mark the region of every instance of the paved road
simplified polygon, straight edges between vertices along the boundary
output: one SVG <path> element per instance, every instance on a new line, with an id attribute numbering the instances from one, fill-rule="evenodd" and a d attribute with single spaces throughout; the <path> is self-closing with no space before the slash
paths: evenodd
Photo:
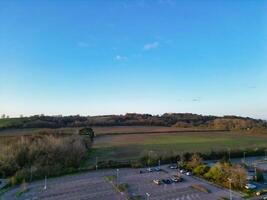
<path id="1" fill-rule="evenodd" d="M 116 175 L 116 170 L 101 170 L 93 172 L 89 172 L 73 175 L 49 179 L 47 181 L 47 190 L 43 189 L 44 185 L 44 181 L 37 181 L 28 185 L 29 191 L 22 194 L 19 198 L 15 197 L 17 192 L 21 189 L 17 187 L 4 194 L 2 198 L 4 200 L 12 200 L 16 199 L 23 200 L 40 200 L 38 199 L 47 200 L 99 200 L 121 200 L 126 199 L 127 194 L 122 194 L 114 191 L 112 184 L 104 179 L 105 176 Z M 168 178 L 178 171 L 169 169 L 165 166 L 163 166 L 165 171 L 140 174 L 138 169 L 119 169 L 119 183 L 127 183 L 129 186 L 129 190 L 128 195 L 141 195 L 144 199 L 149 192 L 151 200 L 202 200 L 207 199 L 212 200 L 216 200 L 220 197 L 229 197 L 229 192 L 227 190 L 216 187 L 204 181 L 188 176 L 183 175 L 184 181 L 180 183 L 175 183 L 168 185 L 157 185 L 153 183 L 153 179 L 157 179 Z M 189 186 L 193 184 L 197 184 L 202 185 L 211 191 L 211 193 L 204 193 L 196 190 Z M 234 194 L 234 199 L 236 200 L 241 199 L 238 194 Z"/>

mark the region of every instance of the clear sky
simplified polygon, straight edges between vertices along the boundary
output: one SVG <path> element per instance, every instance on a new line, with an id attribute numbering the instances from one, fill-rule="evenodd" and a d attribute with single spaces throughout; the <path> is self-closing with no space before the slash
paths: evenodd
<path id="1" fill-rule="evenodd" d="M 110 114 L 122 114 L 129 112 L 160 114 L 167 112 L 185 112 L 221 115 L 232 114 L 267 119 L 267 1 L 263 0 L 202 0 L 186 0 L 182 1 L 164 0 L 111 0 L 60 0 L 17 0 L 0 0 L 0 114 L 4 113 L 13 116 L 39 114 L 87 115 Z"/>

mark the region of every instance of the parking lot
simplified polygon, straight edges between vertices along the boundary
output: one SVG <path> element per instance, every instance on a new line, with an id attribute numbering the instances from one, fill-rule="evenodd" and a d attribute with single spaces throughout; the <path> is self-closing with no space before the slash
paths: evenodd
<path id="1" fill-rule="evenodd" d="M 142 199 L 159 200 L 192 200 L 203 199 L 216 200 L 222 197 L 229 197 L 229 191 L 221 188 L 216 187 L 206 182 L 185 174 L 181 175 L 184 181 L 169 184 L 163 183 L 158 185 L 152 181 L 155 180 L 165 180 L 178 173 L 177 169 L 171 169 L 167 166 L 162 166 L 162 170 L 158 171 L 149 172 L 145 169 L 141 169 L 145 173 L 140 173 L 140 169 L 119 169 L 118 173 L 115 169 L 107 170 L 101 170 L 74 175 L 48 179 L 47 182 L 47 189 L 44 191 L 44 180 L 31 183 L 27 185 L 28 191 L 16 197 L 17 194 L 21 187 L 15 188 L 4 194 L 3 199 L 11 200 L 16 199 L 28 200 L 32 199 L 41 199 L 50 200 L 54 199 L 61 200 L 83 200 L 100 199 L 115 200 L 126 199 L 130 196 L 138 196 Z M 127 183 L 129 187 L 128 192 L 122 193 L 115 191 L 111 183 L 104 178 L 107 176 L 111 176 L 118 177 L 118 183 Z M 192 184 L 198 184 L 208 189 L 211 193 L 207 193 L 191 188 Z M 237 194 L 233 194 L 234 199 L 241 199 Z M 114 181 L 115 185 L 117 182 L 117 177 Z"/>

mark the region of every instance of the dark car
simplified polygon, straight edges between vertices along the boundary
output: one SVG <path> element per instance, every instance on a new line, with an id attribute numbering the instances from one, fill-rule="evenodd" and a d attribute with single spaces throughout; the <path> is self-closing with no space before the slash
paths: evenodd
<path id="1" fill-rule="evenodd" d="M 160 170 L 161 172 L 161 168 L 157 167 L 156 166 L 155 171 L 159 172 Z"/>
<path id="2" fill-rule="evenodd" d="M 173 182 L 169 179 L 164 179 L 161 181 L 165 184 L 171 184 Z"/>

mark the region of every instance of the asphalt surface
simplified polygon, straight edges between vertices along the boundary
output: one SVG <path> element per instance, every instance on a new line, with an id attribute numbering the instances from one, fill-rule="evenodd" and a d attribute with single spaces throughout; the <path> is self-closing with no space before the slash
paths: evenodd
<path id="1" fill-rule="evenodd" d="M 150 200 L 216 200 L 221 197 L 225 197 L 229 198 L 229 191 L 225 189 L 217 187 L 203 180 L 190 176 L 182 175 L 185 181 L 177 183 L 157 185 L 153 183 L 153 179 L 163 179 L 171 177 L 171 175 L 177 174 L 178 170 L 170 169 L 166 166 L 163 166 L 164 171 L 156 172 L 148 172 L 140 174 L 138 169 L 120 169 L 118 173 L 118 183 L 128 183 L 129 188 L 127 193 L 122 193 L 115 191 L 111 183 L 104 178 L 106 176 L 117 176 L 117 172 L 115 169 L 101 170 L 56 178 L 47 179 L 47 189 L 44 191 L 44 180 L 31 183 L 27 185 L 28 191 L 24 193 L 20 196 L 16 198 L 16 193 L 21 190 L 21 187 L 16 187 L 11 189 L 2 196 L 2 200 L 12 200 L 16 199 L 23 200 L 71 200 L 118 200 L 127 199 L 127 196 L 140 196 L 144 199 L 146 199 L 148 195 Z M 205 193 L 189 187 L 193 184 L 201 185 L 209 190 L 211 193 Z M 238 193 L 233 193 L 233 199 L 236 200 L 241 199 Z"/>

